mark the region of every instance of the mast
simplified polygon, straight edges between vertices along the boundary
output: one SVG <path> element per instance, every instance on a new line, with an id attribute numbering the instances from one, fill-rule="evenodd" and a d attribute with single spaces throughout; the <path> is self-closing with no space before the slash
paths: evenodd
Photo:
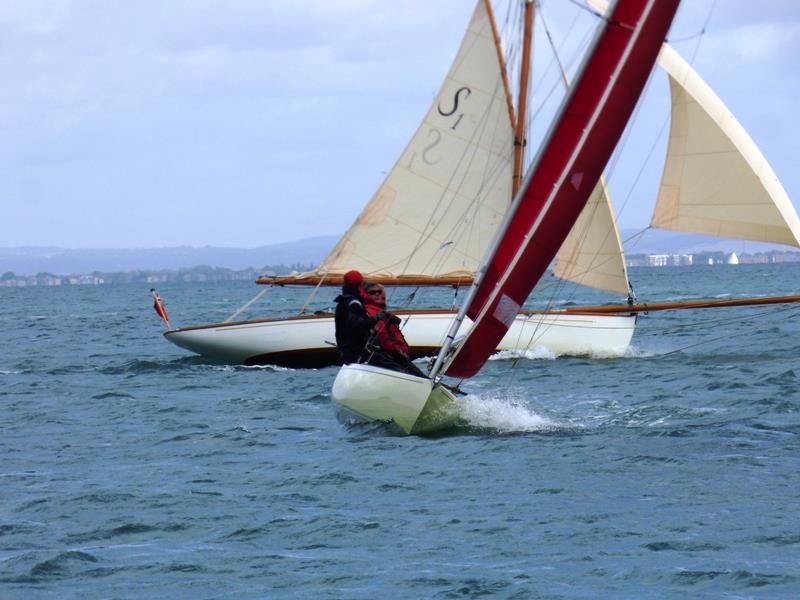
<path id="1" fill-rule="evenodd" d="M 483 0 L 483 2 L 491 28 L 492 36 L 497 57 L 498 63 L 500 66 L 503 85 L 505 93 L 506 104 L 509 117 L 509 121 L 513 127 L 516 122 L 515 114 L 511 91 L 508 76 L 508 72 L 500 35 L 491 2 L 491 0 Z"/>
<path id="2" fill-rule="evenodd" d="M 524 7 L 524 24 L 522 57 L 520 71 L 520 80 L 518 94 L 518 111 L 515 128 L 514 153 L 514 162 L 512 184 L 512 199 L 516 194 L 522 182 L 524 164 L 524 150 L 527 142 L 526 135 L 526 117 L 529 81 L 530 57 L 532 42 L 532 36 L 534 9 L 533 0 L 525 0 Z"/>

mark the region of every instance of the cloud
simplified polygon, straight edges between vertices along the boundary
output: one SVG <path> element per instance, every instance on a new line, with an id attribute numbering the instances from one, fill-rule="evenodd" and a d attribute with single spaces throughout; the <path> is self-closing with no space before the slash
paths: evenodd
<path id="1" fill-rule="evenodd" d="M 196 244 L 244 245 L 340 232 L 348 226 L 404 145 L 435 93 L 463 34 L 473 3 L 466 0 L 405 0 L 402 5 L 384 0 L 232 0 L 222 5 L 215 0 L 148 0 L 109 2 L 98 0 L 8 0 L 0 3 L 0 121 L 0 199 L 13 208 L 4 215 L 9 245 L 46 242 L 65 245 Z M 695 66 L 748 127 L 763 121 L 766 132 L 790 145 L 796 131 L 785 122 L 778 133 L 769 133 L 770 118 L 795 100 L 798 33 L 793 5 L 770 0 L 750 9 L 747 3 L 717 0 L 717 10 L 703 39 Z M 549 25 L 561 38 L 570 30 L 571 18 L 558 23 L 559 13 L 575 10 L 574 3 L 549 1 L 545 5 Z M 695 20 L 680 33 L 695 34 L 711 3 L 692 0 L 683 4 Z M 145 205 L 169 216 L 161 226 L 137 216 L 136 206 Z M 105 212 L 107 226 L 87 228 L 79 215 Z M 66 237 L 70 222 L 80 222 L 82 244 Z M 223 209 L 249 218 L 221 220 L 216 215 Z M 541 79 L 544 67 L 534 66 L 534 85 Z M 576 51 L 559 43 L 568 62 Z M 186 220 L 188 225 L 174 228 L 169 222 Z M 498 11 L 498 21 L 503 27 L 506 13 Z"/>

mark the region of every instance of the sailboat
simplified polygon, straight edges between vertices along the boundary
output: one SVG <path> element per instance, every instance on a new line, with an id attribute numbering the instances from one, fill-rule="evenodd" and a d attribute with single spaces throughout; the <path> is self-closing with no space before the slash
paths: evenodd
<path id="1" fill-rule="evenodd" d="M 312 272 L 259 279 L 264 285 L 312 285 L 314 290 L 299 315 L 237 321 L 238 312 L 222 323 L 169 328 L 164 333 L 166 339 L 193 352 L 226 362 L 311 367 L 338 364 L 332 312 L 308 313 L 306 307 L 322 285 L 340 285 L 343 273 L 356 267 L 372 281 L 395 286 L 466 286 L 472 283 L 480 261 L 508 209 L 521 176 L 524 132 L 528 66 L 520 67 L 519 100 L 514 107 L 502 45 L 489 1 L 480 0 L 444 83 L 406 149 L 354 223 L 319 266 Z M 800 246 L 797 214 L 767 161 L 715 94 L 673 49 L 664 44 L 657 61 L 669 75 L 672 94 L 670 140 L 652 226 Z M 541 347 L 556 355 L 621 356 L 630 346 L 638 313 L 666 309 L 718 306 L 714 303 L 636 303 L 632 294 L 620 238 L 607 190 L 601 179 L 556 257 L 552 271 L 557 278 L 627 297 L 626 303 L 601 306 L 563 307 L 546 311 L 520 310 L 495 349 L 518 351 Z M 453 308 L 401 308 L 393 311 L 403 320 L 403 331 L 415 357 L 434 355 L 456 315 Z M 529 49 L 532 5 L 528 2 L 523 46 Z M 606 7 L 598 0 L 589 2 L 600 13 Z M 469 315 L 462 323 L 465 331 L 473 324 Z M 481 35 L 475 35 L 474 23 L 481 23 Z M 797 301 L 796 297 L 783 297 L 780 301 Z"/>
<path id="2" fill-rule="evenodd" d="M 350 228 L 314 272 L 262 279 L 258 282 L 274 285 L 306 285 L 318 290 L 320 285 L 340 285 L 343 273 L 358 268 L 370 281 L 396 286 L 470 286 L 479 263 L 511 203 L 514 190 L 521 180 L 528 65 L 520 67 L 520 98 L 515 107 L 502 45 L 489 0 L 481 0 L 444 82 L 421 123 L 393 168 Z M 207 357 L 246 364 L 275 364 L 296 367 L 311 367 L 338 364 L 339 357 L 334 344 L 333 314 L 307 314 L 304 307 L 297 316 L 239 321 L 234 315 L 225 322 L 166 329 L 165 338 L 177 345 Z M 584 310 L 543 312 L 523 311 L 498 346 L 498 350 L 524 350 L 533 346 L 544 347 L 556 354 L 622 354 L 628 348 L 636 319 L 629 314 L 599 315 Z M 453 308 L 392 309 L 404 321 L 403 331 L 415 357 L 434 354 L 456 313 Z M 529 54 L 533 7 L 528 2 L 522 62 Z M 481 36 L 474 35 L 474 23 L 481 23 Z"/>
<path id="3" fill-rule="evenodd" d="M 679 0 L 619 0 L 600 23 L 592 45 L 542 145 L 476 273 L 471 289 L 447 334 L 428 377 L 403 376 L 401 385 L 395 372 L 369 365 L 353 364 L 342 366 L 333 384 L 332 399 L 341 411 L 363 419 L 392 422 L 407 434 L 423 433 L 450 425 L 456 417 L 451 410 L 455 397 L 440 383 L 441 375 L 465 378 L 477 374 L 507 332 L 533 288 L 565 240 L 595 188 L 643 90 L 679 4 Z M 477 38 L 485 31 L 480 20 L 473 19 L 470 29 Z M 463 336 L 459 336 L 460 327 L 468 315 L 474 324 Z"/>

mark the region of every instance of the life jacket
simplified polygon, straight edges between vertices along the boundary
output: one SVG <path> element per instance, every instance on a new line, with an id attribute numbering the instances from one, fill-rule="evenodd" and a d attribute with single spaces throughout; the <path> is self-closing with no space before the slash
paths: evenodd
<path id="1" fill-rule="evenodd" d="M 375 337 L 380 348 L 386 351 L 404 356 L 406 358 L 410 358 L 410 349 L 399 327 L 388 318 L 385 318 L 378 321 L 374 327 Z M 362 297 L 364 303 L 364 307 L 368 315 L 375 318 L 379 312 L 385 311 L 385 306 L 380 306 L 374 302 L 368 297 Z"/>

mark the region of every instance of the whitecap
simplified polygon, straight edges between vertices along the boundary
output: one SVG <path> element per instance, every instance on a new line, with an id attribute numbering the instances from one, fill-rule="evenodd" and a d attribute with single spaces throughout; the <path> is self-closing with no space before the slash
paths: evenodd
<path id="1" fill-rule="evenodd" d="M 459 399 L 461 416 L 468 425 L 475 427 L 491 429 L 503 433 L 516 433 L 540 431 L 550 431 L 560 428 L 561 424 L 551 419 L 538 414 L 530 408 L 513 399 L 474 395 L 469 395 Z"/>
<path id="2" fill-rule="evenodd" d="M 279 372 L 284 372 L 295 371 L 292 368 L 275 365 L 218 365 L 212 367 L 216 370 L 226 371 L 255 370 L 265 370 Z"/>
<path id="3" fill-rule="evenodd" d="M 543 346 L 535 346 L 524 350 L 502 350 L 492 355 L 488 360 L 510 360 L 517 359 L 540 360 L 552 360 L 556 359 L 558 355 Z"/>

